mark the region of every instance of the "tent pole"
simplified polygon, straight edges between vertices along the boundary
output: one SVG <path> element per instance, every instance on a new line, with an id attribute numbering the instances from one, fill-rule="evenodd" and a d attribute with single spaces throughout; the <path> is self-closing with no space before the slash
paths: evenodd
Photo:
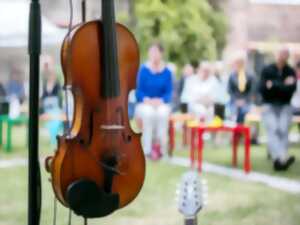
<path id="1" fill-rule="evenodd" d="M 41 13 L 39 0 L 31 0 L 30 8 L 29 27 L 29 32 L 28 51 L 30 58 L 30 88 L 29 111 L 29 145 L 28 188 L 28 225 L 40 225 L 41 200 L 41 177 L 40 173 L 38 141 L 39 131 L 39 81 L 40 67 L 41 41 Z"/>

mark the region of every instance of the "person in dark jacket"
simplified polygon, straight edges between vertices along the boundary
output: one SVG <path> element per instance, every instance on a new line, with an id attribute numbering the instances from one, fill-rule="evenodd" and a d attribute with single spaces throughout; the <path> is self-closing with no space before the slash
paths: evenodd
<path id="1" fill-rule="evenodd" d="M 268 141 L 268 149 L 273 161 L 274 170 L 278 171 L 283 170 L 287 170 L 295 161 L 295 156 L 288 156 L 288 135 L 289 127 L 291 123 L 292 115 L 291 99 L 296 89 L 296 75 L 294 69 L 288 65 L 289 53 L 289 49 L 283 48 L 278 51 L 276 58 L 276 62 L 265 67 L 262 72 L 260 83 L 260 91 L 263 99 L 264 107 L 263 119 L 266 129 Z"/>
<path id="2" fill-rule="evenodd" d="M 253 95 L 254 82 L 253 81 L 253 76 L 249 74 L 246 70 L 246 55 L 242 53 L 239 53 L 234 61 L 234 72 L 230 75 L 228 83 L 228 90 L 230 97 L 231 113 L 236 116 L 236 122 L 243 125 L 245 118 L 246 114 L 249 112 L 250 108 L 251 99 Z"/>
<path id="3" fill-rule="evenodd" d="M 1 101 L 6 98 L 6 92 L 4 87 L 2 83 L 0 81 L 0 101 Z"/>

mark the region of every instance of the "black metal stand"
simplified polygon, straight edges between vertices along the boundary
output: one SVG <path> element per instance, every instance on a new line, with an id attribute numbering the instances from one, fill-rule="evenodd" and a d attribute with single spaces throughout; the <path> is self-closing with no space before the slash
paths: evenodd
<path id="1" fill-rule="evenodd" d="M 39 133 L 39 82 L 40 66 L 41 40 L 41 12 L 40 7 L 39 0 L 32 0 L 30 7 L 29 32 L 29 43 L 28 50 L 30 57 L 30 106 L 29 111 L 30 115 L 29 122 L 29 168 L 28 175 L 29 173 L 28 194 L 28 225 L 40 225 L 41 199 L 41 179 L 39 161 L 38 139 Z"/>
<path id="2" fill-rule="evenodd" d="M 82 12 L 82 22 L 86 22 L 86 0 L 82 0 L 81 4 Z"/>

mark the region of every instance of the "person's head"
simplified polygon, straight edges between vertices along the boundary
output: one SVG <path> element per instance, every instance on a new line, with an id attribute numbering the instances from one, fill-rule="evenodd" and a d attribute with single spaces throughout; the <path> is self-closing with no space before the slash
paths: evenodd
<path id="1" fill-rule="evenodd" d="M 183 72 L 183 76 L 188 77 L 186 76 L 190 76 L 194 74 L 194 68 L 191 64 L 187 64 L 183 67 L 183 71 L 181 72 Z"/>
<path id="2" fill-rule="evenodd" d="M 17 81 L 21 81 L 22 79 L 22 72 L 18 67 L 14 66 L 11 70 L 10 76 L 10 80 Z"/>
<path id="3" fill-rule="evenodd" d="M 245 52 L 242 51 L 237 53 L 236 54 L 233 61 L 233 66 L 235 71 L 237 71 L 244 70 L 246 66 L 247 56 Z"/>
<path id="4" fill-rule="evenodd" d="M 162 61 L 164 49 L 163 49 L 162 45 L 159 44 L 159 43 L 155 43 L 151 45 L 148 51 L 148 55 L 150 62 L 155 63 L 160 63 Z"/>
<path id="5" fill-rule="evenodd" d="M 55 69 L 55 64 L 53 58 L 50 56 L 45 56 L 43 59 L 43 71 L 44 79 L 48 82 L 55 82 L 57 78 L 56 76 Z"/>
<path id="6" fill-rule="evenodd" d="M 201 78 L 203 80 L 207 80 L 210 76 L 212 71 L 211 70 L 211 64 L 208 62 L 201 62 L 198 68 L 198 74 Z"/>
<path id="7" fill-rule="evenodd" d="M 223 74 L 224 70 L 224 65 L 223 61 L 216 61 L 214 65 L 215 71 L 215 73 L 219 75 Z"/>
<path id="8" fill-rule="evenodd" d="M 279 49 L 276 54 L 276 62 L 279 67 L 282 67 L 287 64 L 290 56 L 290 52 L 288 48 L 287 47 L 283 47 Z"/>

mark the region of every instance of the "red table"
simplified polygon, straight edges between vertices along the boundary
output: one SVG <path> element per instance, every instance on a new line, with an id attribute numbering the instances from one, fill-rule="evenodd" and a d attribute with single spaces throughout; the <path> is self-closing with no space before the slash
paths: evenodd
<path id="1" fill-rule="evenodd" d="M 239 126 L 233 127 L 228 127 L 224 126 L 220 127 L 191 127 L 191 149 L 190 154 L 191 166 L 194 167 L 195 165 L 195 159 L 196 145 L 195 140 L 198 140 L 197 144 L 198 156 L 198 168 L 199 172 L 202 172 L 203 150 L 204 145 L 203 138 L 203 134 L 206 132 L 230 132 L 233 134 L 232 139 L 232 164 L 235 168 L 237 165 L 237 154 L 238 146 L 241 136 L 244 135 L 244 147 L 245 145 L 244 151 L 245 155 L 244 156 L 244 169 L 245 173 L 249 173 L 251 170 L 251 165 L 250 148 L 251 144 L 250 139 L 250 128 L 245 126 Z"/>

